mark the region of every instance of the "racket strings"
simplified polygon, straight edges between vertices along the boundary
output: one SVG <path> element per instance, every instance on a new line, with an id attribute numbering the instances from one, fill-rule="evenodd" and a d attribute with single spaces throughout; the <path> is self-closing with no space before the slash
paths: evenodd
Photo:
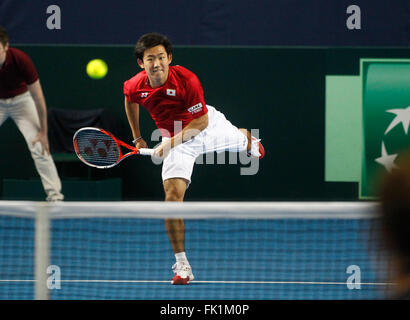
<path id="1" fill-rule="evenodd" d="M 77 153 L 88 163 L 97 166 L 109 166 L 114 164 L 118 161 L 121 154 L 119 147 L 113 138 L 102 132 L 97 130 L 93 130 L 84 130 L 78 133 L 75 139 L 77 144 Z"/>

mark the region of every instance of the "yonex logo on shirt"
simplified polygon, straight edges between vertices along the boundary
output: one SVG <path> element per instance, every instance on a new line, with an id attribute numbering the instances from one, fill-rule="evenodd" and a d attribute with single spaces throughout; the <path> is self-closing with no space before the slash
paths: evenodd
<path id="1" fill-rule="evenodd" d="M 167 89 L 166 91 L 167 95 L 171 96 L 175 96 L 176 94 L 176 90 L 172 89 Z"/>
<path id="2" fill-rule="evenodd" d="M 202 103 L 199 103 L 189 108 L 188 109 L 189 112 L 193 114 L 198 112 L 202 110 Z"/>

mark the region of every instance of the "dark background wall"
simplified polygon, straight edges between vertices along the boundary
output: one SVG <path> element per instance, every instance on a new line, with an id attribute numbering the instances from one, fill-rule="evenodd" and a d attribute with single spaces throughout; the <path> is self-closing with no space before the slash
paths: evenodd
<path id="1" fill-rule="evenodd" d="M 1 0 L 0 5 L 0 23 L 8 28 L 15 42 L 21 43 L 74 44 L 133 44 L 142 33 L 154 31 L 165 33 L 178 45 L 321 45 L 344 46 L 348 45 L 373 46 L 408 46 L 410 39 L 410 2 L 406 0 L 332 0 L 258 0 L 248 1 L 226 0 L 199 0 L 149 1 L 122 0 L 116 1 L 62 0 L 41 0 L 31 1 Z M 46 10 L 49 5 L 58 5 L 61 10 L 61 30 L 48 30 L 46 26 L 47 15 Z M 350 5 L 358 5 L 361 10 L 361 30 L 350 30 L 346 27 L 347 9 Z"/>
<path id="2" fill-rule="evenodd" d="M 197 165 L 194 170 L 192 183 L 187 193 L 187 200 L 270 200 L 333 199 L 357 199 L 357 183 L 329 183 L 324 181 L 325 75 L 359 75 L 359 59 L 381 57 L 410 58 L 410 49 L 372 48 L 276 48 L 238 47 L 234 48 L 176 47 L 174 55 L 174 64 L 181 64 L 195 72 L 200 79 L 204 88 L 206 102 L 219 108 L 237 127 L 258 128 L 268 155 L 261 161 L 258 175 L 240 176 L 240 165 Z M 38 69 L 49 108 L 60 108 L 74 110 L 97 109 L 106 108 L 123 126 L 119 137 L 130 142 L 131 136 L 124 110 L 122 88 L 123 82 L 139 71 L 132 55 L 132 46 L 18 46 L 32 57 Z M 149 158 L 132 157 L 123 161 L 120 165 L 110 170 L 90 169 L 79 162 L 57 164 L 63 180 L 77 178 L 97 180 L 121 177 L 123 181 L 122 195 L 124 200 L 160 200 L 163 196 L 161 181 L 161 167 L 153 164 Z M 1 178 L 35 178 L 37 175 L 23 139 L 9 119 L 0 129 L 0 153 L 5 154 L 19 154 L 0 158 Z M 86 62 L 95 57 L 103 58 L 110 68 L 107 76 L 101 80 L 92 80 L 85 73 Z M 144 135 L 149 140 L 155 125 L 147 112 L 142 108 L 141 122 Z M 149 147 L 156 145 L 153 140 Z"/>

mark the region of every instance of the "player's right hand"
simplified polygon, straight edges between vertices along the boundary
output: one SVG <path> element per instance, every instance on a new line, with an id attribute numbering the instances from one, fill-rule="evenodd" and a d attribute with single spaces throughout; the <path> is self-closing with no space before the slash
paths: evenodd
<path id="1" fill-rule="evenodd" d="M 148 146 L 144 139 L 139 139 L 136 143 L 136 145 L 135 143 L 136 148 L 140 149 L 141 148 L 148 148 Z"/>

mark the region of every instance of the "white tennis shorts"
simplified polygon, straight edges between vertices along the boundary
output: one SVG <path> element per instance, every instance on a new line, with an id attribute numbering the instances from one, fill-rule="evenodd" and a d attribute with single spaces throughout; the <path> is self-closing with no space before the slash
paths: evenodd
<path id="1" fill-rule="evenodd" d="M 248 143 L 247 138 L 239 129 L 226 119 L 224 115 L 212 106 L 207 105 L 208 111 L 208 127 L 202 131 L 192 139 L 171 149 L 167 157 L 163 160 L 162 173 L 162 177 L 163 181 L 172 178 L 184 178 L 187 182 L 187 186 L 190 184 L 193 167 L 198 156 L 206 153 L 215 152 L 219 153 L 224 151 L 239 152 L 245 151 Z M 164 141 L 170 138 L 163 138 Z"/>

